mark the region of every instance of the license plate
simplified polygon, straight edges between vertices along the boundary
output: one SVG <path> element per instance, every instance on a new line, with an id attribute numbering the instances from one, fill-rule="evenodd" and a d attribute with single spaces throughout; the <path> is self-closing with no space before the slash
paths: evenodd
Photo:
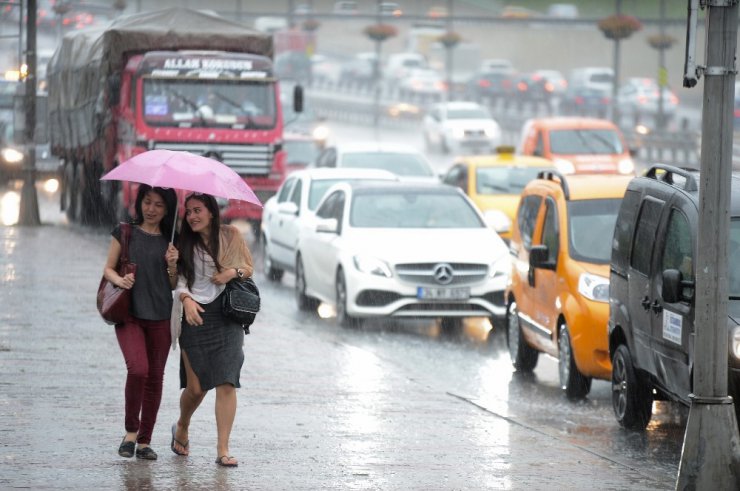
<path id="1" fill-rule="evenodd" d="M 417 287 L 417 298 L 427 300 L 467 300 L 470 296 L 470 288 L 446 288 L 424 287 Z"/>

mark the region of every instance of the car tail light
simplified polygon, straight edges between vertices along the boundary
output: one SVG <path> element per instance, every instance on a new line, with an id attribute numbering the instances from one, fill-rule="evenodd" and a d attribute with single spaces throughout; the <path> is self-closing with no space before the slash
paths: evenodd
<path id="1" fill-rule="evenodd" d="M 483 79 L 481 80 L 479 80 L 478 83 L 479 87 L 485 88 L 489 88 L 492 85 L 490 81 Z"/>
<path id="2" fill-rule="evenodd" d="M 643 105 L 647 103 L 647 97 L 643 96 L 639 96 L 638 99 L 637 98 L 639 104 L 643 104 Z"/>
<path id="3" fill-rule="evenodd" d="M 579 105 L 583 105 L 585 101 L 583 97 L 579 96 L 577 96 L 574 100 L 575 104 Z"/>
<path id="4" fill-rule="evenodd" d="M 517 85 L 517 89 L 521 92 L 526 92 L 528 88 L 527 83 L 525 82 L 519 82 Z"/>
<path id="5" fill-rule="evenodd" d="M 554 92 L 555 88 L 553 84 L 549 82 L 545 83 L 544 87 L 547 92 Z"/>
<path id="6" fill-rule="evenodd" d="M 670 100 L 671 104 L 678 105 L 679 102 L 679 98 L 674 94 L 670 94 Z"/>

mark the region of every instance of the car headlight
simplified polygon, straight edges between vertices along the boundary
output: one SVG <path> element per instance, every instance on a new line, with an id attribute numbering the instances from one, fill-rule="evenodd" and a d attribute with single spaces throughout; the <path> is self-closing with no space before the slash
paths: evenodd
<path id="1" fill-rule="evenodd" d="M 484 212 L 484 216 L 486 223 L 494 229 L 498 233 L 504 233 L 510 231 L 512 222 L 510 218 L 506 214 L 499 210 L 488 210 Z"/>
<path id="2" fill-rule="evenodd" d="M 493 278 L 499 276 L 507 276 L 511 274 L 511 257 L 508 253 L 505 254 L 489 265 L 489 278 Z"/>
<path id="3" fill-rule="evenodd" d="M 358 256 L 353 257 L 354 264 L 358 271 L 368 274 L 381 276 L 389 278 L 392 277 L 392 273 L 387 263 L 377 258 L 369 256 Z"/>
<path id="4" fill-rule="evenodd" d="M 575 168 L 574 164 L 570 161 L 565 159 L 554 159 L 553 162 L 558 171 L 564 174 L 575 174 Z"/>
<path id="5" fill-rule="evenodd" d="M 594 301 L 605 302 L 609 302 L 609 282 L 608 278 L 588 273 L 584 273 L 579 276 L 578 291 L 582 296 Z"/>
<path id="6" fill-rule="evenodd" d="M 731 334 L 730 345 L 731 353 L 736 359 L 740 359 L 740 326 L 736 326 L 732 329 Z"/>
<path id="7" fill-rule="evenodd" d="M 13 148 L 7 147 L 9 148 L 3 148 L 1 152 L 3 158 L 7 163 L 14 164 L 19 163 L 23 161 L 24 157 L 23 153 Z"/>
<path id="8" fill-rule="evenodd" d="M 618 172 L 621 174 L 634 174 L 635 168 L 634 163 L 631 158 L 626 158 L 619 161 L 618 166 Z"/>
<path id="9" fill-rule="evenodd" d="M 451 132 L 454 138 L 459 139 L 460 139 L 464 138 L 465 134 L 465 130 L 462 128 L 452 128 Z"/>

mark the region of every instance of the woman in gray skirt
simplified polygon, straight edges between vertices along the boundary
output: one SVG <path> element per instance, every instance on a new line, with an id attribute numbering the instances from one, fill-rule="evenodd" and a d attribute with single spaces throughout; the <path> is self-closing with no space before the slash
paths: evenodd
<path id="1" fill-rule="evenodd" d="M 175 290 L 171 322 L 173 349 L 179 339 L 181 350 L 180 376 L 182 392 L 180 399 L 180 418 L 172 427 L 171 449 L 176 455 L 189 455 L 189 427 L 192 416 L 209 390 L 216 388 L 215 412 L 218 438 L 216 463 L 221 466 L 235 467 L 239 464 L 229 451 L 229 439 L 237 406 L 236 388 L 240 387 L 239 377 L 244 358 L 243 349 L 244 331 L 241 325 L 225 317 L 222 312 L 221 302 L 226 283 L 235 278 L 246 279 L 253 274 L 252 257 L 245 240 L 234 226 L 220 224 L 219 210 L 215 197 L 205 194 L 192 194 L 185 198 L 185 217 L 179 239 L 178 284 Z"/>

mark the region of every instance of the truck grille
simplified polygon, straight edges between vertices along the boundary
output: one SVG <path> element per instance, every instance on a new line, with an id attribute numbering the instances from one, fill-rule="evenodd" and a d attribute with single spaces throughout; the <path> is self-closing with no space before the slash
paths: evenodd
<path id="1" fill-rule="evenodd" d="M 222 162 L 240 175 L 244 176 L 248 175 L 252 176 L 257 175 L 263 176 L 269 174 L 273 164 L 273 152 L 270 145 L 251 145 L 247 144 L 241 145 L 197 143 L 155 142 L 154 149 L 163 149 L 175 151 L 186 151 L 200 155 L 207 155 Z"/>
<path id="2" fill-rule="evenodd" d="M 488 272 L 488 266 L 484 264 L 456 263 L 409 263 L 396 265 L 395 269 L 401 280 L 417 285 L 430 285 L 437 286 L 440 284 L 435 278 L 435 270 L 439 264 L 447 264 L 451 267 L 452 273 L 452 278 L 450 282 L 445 284 L 445 286 L 474 284 L 485 279 Z"/>

